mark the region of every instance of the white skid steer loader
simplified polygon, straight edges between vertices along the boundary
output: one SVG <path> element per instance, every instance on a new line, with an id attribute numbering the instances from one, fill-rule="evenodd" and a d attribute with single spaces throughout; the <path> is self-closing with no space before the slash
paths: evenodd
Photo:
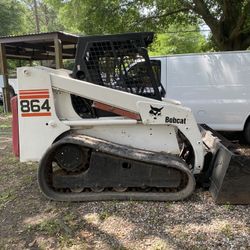
<path id="1" fill-rule="evenodd" d="M 249 165 L 245 166 L 248 159 L 243 160 L 229 148 L 230 144 L 225 143 L 206 127 L 198 127 L 190 109 L 182 106 L 178 101 L 164 99 L 165 90 L 157 80 L 149 59 L 146 48 L 152 41 L 154 33 L 132 33 L 116 35 L 80 37 L 78 44 L 75 65 L 73 72 L 42 67 L 26 67 L 18 68 L 18 96 L 12 100 L 13 114 L 13 143 L 15 154 L 19 156 L 21 161 L 40 161 L 38 172 L 38 182 L 43 194 L 50 199 L 61 201 L 126 200 L 181 200 L 191 196 L 197 184 L 209 187 L 216 201 L 220 203 L 246 204 L 250 202 Z M 134 72 L 128 70 L 132 63 L 145 62 Z"/>

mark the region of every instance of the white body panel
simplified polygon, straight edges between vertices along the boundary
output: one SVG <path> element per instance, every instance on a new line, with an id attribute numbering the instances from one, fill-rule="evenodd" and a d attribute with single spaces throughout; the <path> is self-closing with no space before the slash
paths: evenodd
<path id="1" fill-rule="evenodd" d="M 166 90 L 166 96 L 167 98 L 180 100 L 182 104 L 191 108 L 198 123 L 204 123 L 216 130 L 235 131 L 240 131 L 244 129 L 244 125 L 246 120 L 250 114 L 250 52 L 223 52 L 219 53 L 193 54 L 169 56 L 165 57 L 153 57 L 152 59 L 157 59 L 161 60 L 161 80 L 163 85 Z"/>
<path id="2" fill-rule="evenodd" d="M 25 75 L 25 69 L 19 68 L 17 73 L 18 75 L 18 97 L 19 133 L 20 155 L 20 162 L 29 161 L 35 161 L 40 159 L 47 149 L 59 135 L 66 131 L 70 129 L 70 127 L 60 122 L 56 115 L 54 104 L 52 88 L 51 89 L 50 77 L 48 73 L 42 70 L 38 71 L 34 70 L 31 75 L 31 73 L 26 71 Z M 27 90 L 32 90 L 35 89 L 49 89 L 49 101 L 51 109 L 50 111 L 51 115 L 49 116 L 27 117 L 22 117 L 23 112 L 21 111 L 20 98 L 20 91 Z M 42 102 L 44 99 L 35 98 Z"/>
<path id="3" fill-rule="evenodd" d="M 99 126 L 91 127 L 87 127 L 78 133 L 100 138 L 111 141 L 115 143 L 121 144 L 132 147 L 157 152 L 165 152 L 178 155 L 180 152 L 176 138 L 176 133 L 173 127 L 168 127 L 163 125 L 153 126 L 147 126 L 140 124 L 136 126 L 126 125 Z"/>
<path id="4" fill-rule="evenodd" d="M 193 173 L 198 173 L 202 170 L 204 157 L 203 146 L 201 142 L 201 135 L 195 120 L 190 109 L 182 106 L 177 102 L 165 100 L 159 101 L 136 95 L 108 88 L 71 78 L 68 73 L 62 70 L 54 70 L 41 67 L 26 67 L 18 69 L 18 92 L 19 112 L 20 156 L 21 161 L 36 160 L 40 160 L 47 148 L 49 148 L 56 138 L 66 131 L 70 130 L 74 133 L 75 132 L 103 139 L 120 144 L 142 149 L 158 152 L 164 152 L 178 155 L 180 151 L 176 133 L 178 128 L 184 134 L 193 148 L 195 156 L 195 160 L 193 168 Z M 125 117 L 112 117 L 85 119 L 81 119 L 72 108 L 70 94 L 75 94 L 95 101 L 139 115 L 141 120 L 130 119 Z M 160 111 L 153 111 L 152 106 Z M 27 110 L 27 105 L 32 108 Z"/>

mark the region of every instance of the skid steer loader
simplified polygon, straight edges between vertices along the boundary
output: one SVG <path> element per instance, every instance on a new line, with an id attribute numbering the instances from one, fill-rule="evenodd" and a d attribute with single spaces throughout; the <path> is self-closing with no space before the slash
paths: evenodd
<path id="1" fill-rule="evenodd" d="M 18 96 L 12 100 L 13 116 L 13 147 L 22 162 L 39 160 L 38 181 L 42 193 L 50 199 L 60 201 L 129 200 L 149 200 L 166 201 L 181 200 L 190 196 L 194 191 L 196 184 L 209 187 L 217 203 L 247 204 L 250 202 L 249 185 L 250 178 L 248 160 L 234 153 L 227 142 L 217 136 L 205 126 L 199 128 L 190 109 L 181 105 L 178 101 L 164 99 L 165 90 L 157 79 L 148 57 L 146 49 L 153 39 L 153 33 L 131 33 L 116 35 L 80 37 L 78 43 L 75 64 L 73 72 L 62 69 L 58 70 L 42 67 L 23 67 L 17 69 L 18 83 Z M 133 64 L 142 62 L 136 71 L 129 70 Z"/>

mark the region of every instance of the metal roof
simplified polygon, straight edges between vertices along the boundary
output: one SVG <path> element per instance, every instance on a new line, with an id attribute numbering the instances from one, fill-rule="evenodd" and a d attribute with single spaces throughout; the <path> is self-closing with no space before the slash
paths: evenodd
<path id="1" fill-rule="evenodd" d="M 76 46 L 79 36 L 63 32 L 46 32 L 48 33 L 31 34 L 12 36 L 4 36 L 0 37 L 0 43 L 4 44 L 6 49 L 6 54 L 7 58 L 17 59 L 38 60 L 47 60 L 54 59 L 55 54 L 55 50 L 54 43 L 55 39 L 59 39 L 62 44 L 62 55 L 63 59 L 69 59 L 75 57 Z"/>

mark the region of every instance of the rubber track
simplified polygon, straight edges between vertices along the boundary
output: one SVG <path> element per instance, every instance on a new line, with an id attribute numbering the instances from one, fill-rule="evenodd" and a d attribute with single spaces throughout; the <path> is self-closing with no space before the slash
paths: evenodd
<path id="1" fill-rule="evenodd" d="M 49 199 L 59 201 L 90 201 L 113 200 L 134 200 L 157 201 L 171 201 L 182 200 L 190 196 L 193 192 L 195 188 L 195 180 L 193 175 L 183 160 L 179 157 L 164 153 L 157 153 L 133 148 L 117 144 L 103 140 L 83 135 L 79 135 L 75 136 L 69 136 L 62 139 L 52 145 L 45 153 L 40 162 L 38 172 L 38 183 L 43 194 Z M 74 192 L 65 193 L 56 191 L 47 183 L 46 178 L 47 165 L 50 160 L 51 155 L 57 148 L 65 143 L 69 143 L 84 147 L 88 147 L 101 152 L 130 159 L 163 166 L 174 168 L 182 172 L 187 178 L 187 185 L 182 190 L 174 192 L 167 192 L 163 193 L 157 192 L 136 192 L 128 191 L 124 192 L 104 191 L 100 193 L 90 192 L 72 193 Z"/>

